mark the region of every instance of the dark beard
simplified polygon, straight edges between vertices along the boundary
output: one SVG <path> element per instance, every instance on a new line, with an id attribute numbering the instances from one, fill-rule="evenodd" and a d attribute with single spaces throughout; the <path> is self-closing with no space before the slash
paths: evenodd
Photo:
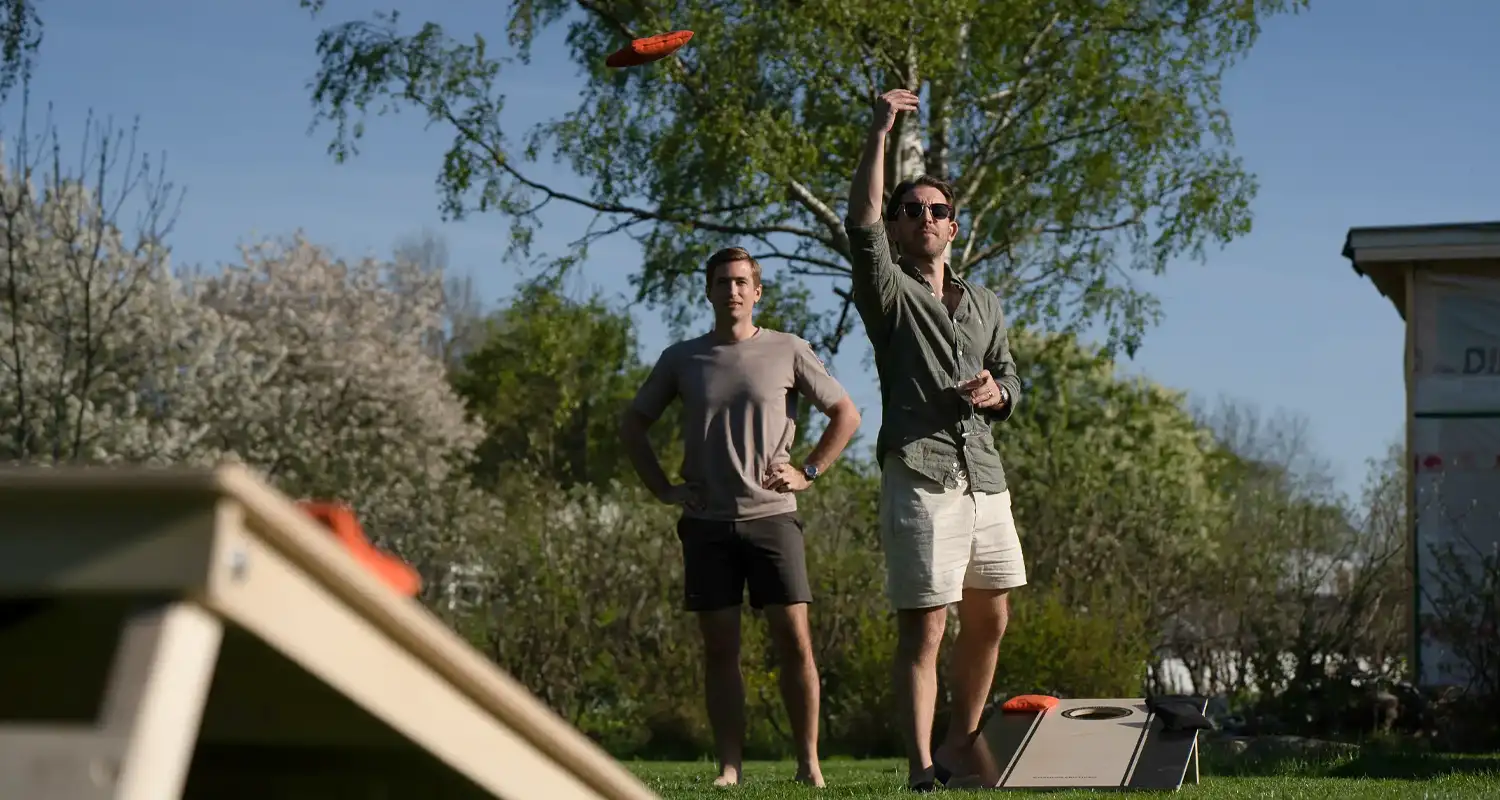
<path id="1" fill-rule="evenodd" d="M 947 244 L 940 239 L 936 239 L 930 242 L 924 238 L 914 242 L 904 249 L 910 255 L 921 258 L 934 258 L 941 255 Z"/>

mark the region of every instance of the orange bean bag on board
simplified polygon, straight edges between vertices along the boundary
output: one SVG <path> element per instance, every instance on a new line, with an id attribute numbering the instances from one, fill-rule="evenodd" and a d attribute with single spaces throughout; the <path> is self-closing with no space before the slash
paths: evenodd
<path id="1" fill-rule="evenodd" d="M 366 569 L 399 594 L 409 597 L 415 597 L 421 589 L 421 577 L 412 567 L 394 555 L 381 551 L 369 542 L 350 507 L 339 503 L 314 501 L 298 501 L 297 506 L 328 528 L 338 542 Z"/>
<path id="2" fill-rule="evenodd" d="M 1060 699 L 1051 696 L 1035 694 L 1029 694 L 1012 697 L 1002 705 L 1002 711 L 1013 712 L 1043 712 L 1057 705 Z"/>

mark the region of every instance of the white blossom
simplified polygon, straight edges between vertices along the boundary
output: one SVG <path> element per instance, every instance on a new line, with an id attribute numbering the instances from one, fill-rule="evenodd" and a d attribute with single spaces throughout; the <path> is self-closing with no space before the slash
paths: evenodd
<path id="1" fill-rule="evenodd" d="M 466 481 L 465 462 L 484 433 L 452 390 L 430 343 L 443 324 L 443 275 L 407 262 L 343 261 L 302 237 L 244 248 L 239 262 L 194 275 L 173 274 L 166 249 L 145 233 L 129 243 L 88 187 L 76 180 L 54 180 L 43 190 L 0 170 L 0 462 L 206 465 L 232 459 L 256 468 L 291 496 L 339 500 L 353 504 L 367 530 L 416 558 L 431 557 L 490 514 L 489 503 Z"/>

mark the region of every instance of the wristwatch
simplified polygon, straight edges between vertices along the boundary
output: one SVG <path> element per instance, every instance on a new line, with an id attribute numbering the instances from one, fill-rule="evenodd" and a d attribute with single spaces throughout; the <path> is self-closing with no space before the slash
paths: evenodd
<path id="1" fill-rule="evenodd" d="M 810 463 L 803 466 L 802 471 L 809 483 L 815 481 L 820 472 L 816 465 Z"/>

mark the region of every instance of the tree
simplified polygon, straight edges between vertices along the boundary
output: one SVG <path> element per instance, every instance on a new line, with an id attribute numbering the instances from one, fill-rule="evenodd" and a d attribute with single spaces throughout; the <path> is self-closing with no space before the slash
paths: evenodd
<path id="1" fill-rule="evenodd" d="M 1036 584 L 1060 587 L 1078 604 L 1098 598 L 1100 589 L 1113 591 L 1118 602 L 1137 604 L 1157 631 L 1199 595 L 1218 557 L 1213 532 L 1225 509 L 1224 499 L 1211 483 L 1212 438 L 1188 415 L 1182 395 L 1145 380 L 1121 377 L 1102 348 L 1081 345 L 1072 334 L 1041 335 L 1023 327 L 1012 329 L 1012 346 L 1018 360 L 1029 366 L 1023 373 L 1023 401 L 1012 418 L 997 429 L 997 440 L 1014 493 L 1015 512 L 1027 552 L 1029 578 Z"/>
<path id="2" fill-rule="evenodd" d="M 0 0 L 0 102 L 6 98 L 18 80 L 25 84 L 30 76 L 36 54 L 41 44 L 43 28 L 37 9 L 40 0 Z"/>
<path id="3" fill-rule="evenodd" d="M 441 331 L 434 332 L 430 351 L 446 364 L 456 367 L 463 357 L 477 346 L 483 334 L 483 304 L 477 293 L 477 287 L 471 275 L 457 276 L 449 274 L 449 252 L 446 240 L 438 234 L 425 229 L 418 234 L 404 237 L 397 242 L 393 255 L 395 261 L 409 264 L 422 271 L 442 277 L 444 321 Z"/>
<path id="4" fill-rule="evenodd" d="M 1405 597 L 1401 563 L 1405 509 L 1401 448 L 1372 465 L 1362 495 L 1351 500 L 1333 492 L 1331 474 L 1314 452 L 1305 420 L 1282 413 L 1270 417 L 1244 402 L 1222 401 L 1196 414 L 1202 426 L 1212 432 L 1216 446 L 1208 471 L 1210 481 L 1228 505 L 1212 536 L 1221 555 L 1209 581 L 1213 590 L 1195 598 L 1174 623 L 1165 648 L 1187 668 L 1190 692 L 1259 697 L 1255 709 L 1241 709 L 1265 721 L 1300 719 L 1325 734 L 1353 725 L 1370 729 L 1372 716 L 1356 706 L 1373 682 L 1390 678 L 1400 670 Z"/>
<path id="5" fill-rule="evenodd" d="M 609 235 L 627 234 L 644 248 L 644 265 L 635 279 L 640 297 L 676 311 L 698 292 L 693 270 L 710 251 L 728 243 L 747 244 L 800 280 L 833 278 L 843 306 L 822 318 L 813 338 L 831 355 L 850 330 L 847 248 L 840 211 L 875 94 L 898 85 L 921 91 L 925 111 L 894 130 L 886 183 L 924 171 L 956 181 L 964 236 L 954 252 L 955 267 L 1000 292 L 1015 319 L 1072 326 L 1107 324 L 1111 342 L 1133 349 L 1157 311 L 1154 299 L 1133 285 L 1133 272 L 1161 272 L 1169 261 L 1248 232 L 1255 182 L 1229 150 L 1233 135 L 1218 96 L 1224 70 L 1252 47 L 1265 17 L 1306 6 L 1306 0 L 983 2 L 975 0 L 896 8 L 888 4 L 624 0 L 511 0 L 506 40 L 513 52 L 497 57 L 483 36 L 459 39 L 432 22 L 406 33 L 395 13 L 330 26 L 318 38 L 321 63 L 312 90 L 318 118 L 336 127 L 329 151 L 341 161 L 355 154 L 367 115 L 412 107 L 454 135 L 438 177 L 447 216 L 497 209 L 512 224 L 513 256 L 528 257 L 542 207 L 556 200 L 596 211 L 596 221 L 556 263 L 564 267 L 585 258 L 589 244 Z M 526 63 L 541 31 L 561 24 L 587 80 L 578 108 L 523 134 L 505 126 L 501 71 Z M 696 31 L 689 48 L 656 65 L 621 71 L 606 69 L 603 57 L 630 39 L 673 28 Z M 589 182 L 587 195 L 572 194 L 536 181 L 529 164 L 549 152 Z"/>
<path id="6" fill-rule="evenodd" d="M 464 533 L 494 509 L 467 482 L 468 460 L 482 435 L 445 379 L 445 365 L 427 347 L 444 318 L 443 274 L 409 263 L 345 262 L 301 238 L 247 248 L 242 263 L 192 272 L 171 270 L 164 238 L 171 185 L 119 155 L 123 140 L 106 129 L 85 139 L 96 144 L 75 174 L 62 163 L 51 131 L 38 144 L 18 143 L 15 166 L 0 173 L 0 461 L 25 464 L 100 463 L 207 465 L 230 459 L 246 462 L 292 496 L 335 499 L 351 503 L 372 535 L 426 567 L 461 556 Z M 146 223 L 139 232 L 122 231 L 115 223 L 121 204 L 134 205 Z"/>
<path id="7" fill-rule="evenodd" d="M 566 297 L 555 279 L 526 283 L 508 305 L 490 316 L 477 346 L 465 356 L 452 378 L 453 384 L 486 429 L 475 466 L 480 482 L 490 486 L 514 469 L 534 472 L 565 487 L 582 483 L 603 486 L 618 477 L 634 482 L 626 455 L 618 444 L 617 422 L 650 368 L 638 358 L 634 324 L 628 314 L 609 308 L 596 296 L 580 302 Z M 677 418 L 673 413 L 653 429 L 653 441 L 669 470 Z"/>
<path id="8" fill-rule="evenodd" d="M 11 148 L 12 161 L 0 170 L 0 432 L 0 461 L 57 463 L 87 460 L 156 462 L 193 458 L 201 431 L 155 415 L 171 383 L 195 380 L 208 365 L 196 362 L 188 348 L 172 346 L 173 338 L 190 329 L 200 330 L 200 342 L 224 334 L 205 325 L 201 315 L 176 292 L 163 239 L 176 215 L 174 188 L 147 159 L 135 159 L 135 137 L 88 119 L 83 136 L 85 147 L 77 166 L 64 163 L 56 130 L 48 125 L 35 139 L 28 138 L 25 117 Z M 138 226 L 123 231 L 117 218 L 126 204 L 136 206 Z"/>
<path id="9" fill-rule="evenodd" d="M 463 533 L 436 523 L 450 488 L 464 485 L 471 454 L 483 435 L 446 379 L 446 365 L 428 349 L 444 322 L 443 276 L 409 262 L 364 259 L 350 264 L 299 236 L 286 241 L 268 241 L 243 250 L 242 261 L 193 282 L 190 297 L 238 333 L 233 351 L 219 354 L 224 368 L 201 390 L 214 398 L 213 417 L 194 421 L 208 428 L 214 448 L 250 463 L 293 494 L 341 499 L 357 507 L 372 531 L 422 556 Z"/>

